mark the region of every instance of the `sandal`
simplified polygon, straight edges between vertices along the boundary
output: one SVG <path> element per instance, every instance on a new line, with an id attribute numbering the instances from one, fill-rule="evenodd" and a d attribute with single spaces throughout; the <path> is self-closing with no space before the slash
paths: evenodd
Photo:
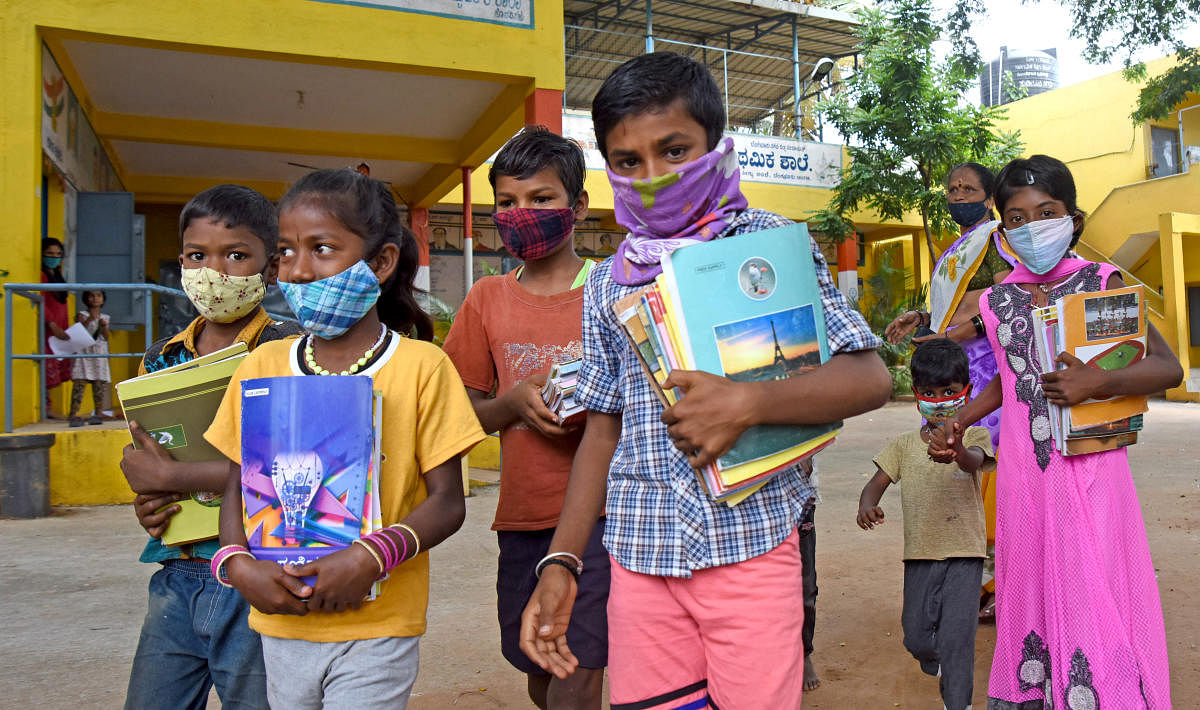
<path id="1" fill-rule="evenodd" d="M 82 418 L 78 416 L 72 416 L 69 420 L 69 427 L 81 427 L 85 424 Z"/>
<path id="2" fill-rule="evenodd" d="M 983 597 L 978 617 L 980 622 L 993 622 L 995 619 L 995 594 L 989 593 Z"/>

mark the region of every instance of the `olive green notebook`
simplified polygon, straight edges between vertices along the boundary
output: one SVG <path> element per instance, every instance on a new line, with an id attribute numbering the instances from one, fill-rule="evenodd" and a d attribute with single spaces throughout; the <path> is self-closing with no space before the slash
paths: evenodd
<path id="1" fill-rule="evenodd" d="M 219 460 L 224 457 L 202 437 L 213 419 L 233 374 L 248 351 L 245 343 L 240 343 L 179 365 L 118 383 L 116 387 L 127 421 L 135 421 L 178 461 L 195 462 Z M 162 540 L 165 545 L 179 545 L 217 537 L 221 492 L 198 492 L 179 502 L 181 510 L 171 518 Z M 134 448 L 142 448 L 135 439 Z"/>

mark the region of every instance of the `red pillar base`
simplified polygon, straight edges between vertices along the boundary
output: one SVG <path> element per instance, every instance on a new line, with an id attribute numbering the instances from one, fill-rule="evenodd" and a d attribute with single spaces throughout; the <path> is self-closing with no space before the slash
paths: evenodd
<path id="1" fill-rule="evenodd" d="M 430 287 L 430 248 L 431 236 L 429 216 L 429 209 L 424 207 L 411 207 L 408 212 L 408 225 L 415 237 L 419 252 L 419 265 L 414 285 L 423 290 L 428 291 Z"/>
<path id="2" fill-rule="evenodd" d="M 561 135 L 562 131 L 562 110 L 563 92 L 559 90 L 536 89 L 525 99 L 525 125 L 544 125 L 553 133 Z"/>

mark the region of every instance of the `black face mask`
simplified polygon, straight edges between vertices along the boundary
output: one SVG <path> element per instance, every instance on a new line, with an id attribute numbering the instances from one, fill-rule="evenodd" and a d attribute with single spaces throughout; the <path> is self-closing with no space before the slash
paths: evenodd
<path id="1" fill-rule="evenodd" d="M 984 200 L 979 202 L 961 203 L 948 203 L 948 210 L 951 217 L 956 223 L 963 227 L 969 227 L 978 223 L 990 212 Z"/>

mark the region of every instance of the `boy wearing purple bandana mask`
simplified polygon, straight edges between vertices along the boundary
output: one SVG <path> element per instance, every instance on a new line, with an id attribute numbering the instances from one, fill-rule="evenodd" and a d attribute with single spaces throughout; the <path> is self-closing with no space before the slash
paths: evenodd
<path id="1" fill-rule="evenodd" d="M 589 409 L 587 426 L 573 467 L 559 524 L 521 627 L 521 649 L 544 668 L 565 679 L 579 665 L 565 631 L 571 617 L 581 554 L 597 516 L 608 513 L 604 542 L 612 558 L 609 608 L 610 698 L 613 707 L 699 707 L 706 702 L 724 708 L 799 707 L 803 681 L 801 566 L 797 529 L 814 488 L 799 469 L 776 478 L 735 508 L 712 502 L 700 488 L 693 471 L 724 453 L 749 426 L 765 423 L 815 423 L 854 416 L 882 405 L 890 395 L 890 377 L 874 350 L 880 342 L 835 287 L 820 252 L 812 246 L 833 357 L 816 372 L 769 384 L 735 382 L 705 373 L 675 372 L 668 383 L 686 393 L 682 401 L 663 412 L 617 322 L 611 305 L 655 277 L 663 254 L 689 244 L 788 224 L 784 217 L 747 207 L 730 142 L 721 138 L 725 120 L 720 91 L 706 67 L 679 54 L 655 53 L 634 58 L 614 71 L 593 99 L 593 121 L 614 191 L 616 218 L 630 233 L 619 252 L 592 271 L 584 291 L 583 326 L 584 360 L 576 395 Z"/>
<path id="2" fill-rule="evenodd" d="M 506 275 L 483 278 L 472 287 L 450 330 L 444 348 L 462 378 L 479 421 L 487 432 L 499 431 L 502 449 L 501 489 L 494 522 L 499 550 L 497 589 L 502 654 L 516 668 L 526 674 L 529 697 L 540 709 L 599 708 L 602 701 L 604 668 L 607 664 L 608 557 L 601 543 L 604 525 L 601 517 L 582 555 L 587 571 L 580 580 L 576 614 L 567 633 L 582 668 L 565 679 L 557 679 L 528 658 L 518 647 L 520 616 L 537 582 L 532 570 L 547 553 L 557 523 L 573 458 L 581 437 L 578 427 L 563 428 L 543 401 L 540 393 L 552 364 L 582 356 L 580 328 L 584 281 L 594 262 L 581 260 L 574 250 L 574 224 L 587 216 L 588 195 L 583 189 L 585 165 L 582 149 L 574 142 L 533 125 L 510 140 L 497 155 L 488 175 L 495 193 L 494 220 L 506 249 L 525 263 Z"/>

